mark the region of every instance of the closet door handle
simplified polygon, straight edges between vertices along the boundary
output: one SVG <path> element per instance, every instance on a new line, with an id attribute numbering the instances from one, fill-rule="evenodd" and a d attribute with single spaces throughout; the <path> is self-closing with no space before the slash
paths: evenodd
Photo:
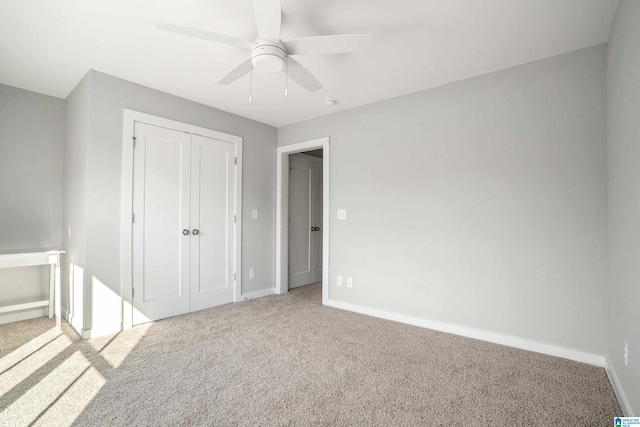
<path id="1" fill-rule="evenodd" d="M 185 236 L 190 234 L 190 231 L 188 229 L 184 229 L 182 232 L 183 236 L 184 234 Z"/>
<path id="2" fill-rule="evenodd" d="M 199 230 L 197 229 L 193 229 L 192 233 L 193 235 L 197 235 L 199 234 Z"/>

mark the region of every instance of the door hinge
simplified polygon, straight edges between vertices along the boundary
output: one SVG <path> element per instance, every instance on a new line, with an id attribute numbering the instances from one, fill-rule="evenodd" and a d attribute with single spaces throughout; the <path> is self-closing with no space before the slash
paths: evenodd
<path id="1" fill-rule="evenodd" d="M 136 222 L 135 221 L 135 214 L 132 213 L 132 223 Z"/>
<path id="2" fill-rule="evenodd" d="M 237 157 L 235 157 L 234 161 L 234 165 L 237 165 Z"/>
<path id="3" fill-rule="evenodd" d="M 135 148 L 136 141 L 137 137 L 133 136 L 132 135 L 133 147 Z"/>
<path id="4" fill-rule="evenodd" d="M 135 288 L 132 288 L 132 300 L 135 296 Z"/>
<path id="5" fill-rule="evenodd" d="M 234 275 L 234 280 L 236 280 L 237 276 L 235 272 Z"/>
<path id="6" fill-rule="evenodd" d="M 234 215 L 234 223 L 236 223 L 236 215 Z"/>

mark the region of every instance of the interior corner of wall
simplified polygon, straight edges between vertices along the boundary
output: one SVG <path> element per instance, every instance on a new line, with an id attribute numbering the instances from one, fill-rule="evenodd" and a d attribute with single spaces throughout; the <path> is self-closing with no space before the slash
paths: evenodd
<path id="1" fill-rule="evenodd" d="M 605 357 L 605 370 L 613 389 L 624 416 L 632 417 L 639 414 L 634 414 L 629 401 L 625 393 L 614 366 L 614 365 L 607 354 Z"/>

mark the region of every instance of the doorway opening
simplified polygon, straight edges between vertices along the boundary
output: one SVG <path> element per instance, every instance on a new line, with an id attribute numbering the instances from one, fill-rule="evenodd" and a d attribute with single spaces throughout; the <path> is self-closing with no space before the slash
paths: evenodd
<path id="1" fill-rule="evenodd" d="M 277 196 L 276 219 L 276 294 L 286 294 L 289 289 L 322 281 L 322 297 L 323 305 L 328 300 L 329 264 L 329 138 L 325 137 L 279 147 L 277 151 Z"/>
<path id="2" fill-rule="evenodd" d="M 323 231 L 322 222 L 322 179 L 323 149 L 313 150 L 289 155 L 289 204 L 288 213 L 289 217 L 288 260 L 288 290 L 299 287 L 322 282 L 322 235 Z"/>

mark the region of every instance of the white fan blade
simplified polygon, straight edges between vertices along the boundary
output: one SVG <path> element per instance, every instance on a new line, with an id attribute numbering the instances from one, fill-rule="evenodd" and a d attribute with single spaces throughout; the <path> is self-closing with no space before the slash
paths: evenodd
<path id="1" fill-rule="evenodd" d="M 217 84 L 221 84 L 226 85 L 234 82 L 250 72 L 252 67 L 252 57 L 249 57 L 237 65 L 218 81 Z"/>
<path id="2" fill-rule="evenodd" d="M 305 89 L 310 92 L 315 92 L 323 87 L 314 76 L 305 68 L 298 62 L 289 56 L 287 59 L 288 63 L 288 76 L 294 81 Z"/>
<path id="3" fill-rule="evenodd" d="M 329 54 L 348 53 L 363 48 L 371 46 L 373 41 L 373 35 L 357 34 L 352 35 L 335 35 L 310 37 L 295 39 L 282 42 L 286 49 L 289 55 L 302 55 L 313 54 L 320 55 Z"/>
<path id="4" fill-rule="evenodd" d="M 192 28 L 173 25 L 165 23 L 157 22 L 157 28 L 163 30 L 191 37 L 234 46 L 246 49 L 253 49 L 256 43 L 241 39 L 231 36 Z"/>
<path id="5" fill-rule="evenodd" d="M 259 38 L 269 40 L 276 43 L 280 41 L 281 21 L 281 17 L 282 13 L 280 0 L 254 0 L 254 11 L 259 37 Z"/>

